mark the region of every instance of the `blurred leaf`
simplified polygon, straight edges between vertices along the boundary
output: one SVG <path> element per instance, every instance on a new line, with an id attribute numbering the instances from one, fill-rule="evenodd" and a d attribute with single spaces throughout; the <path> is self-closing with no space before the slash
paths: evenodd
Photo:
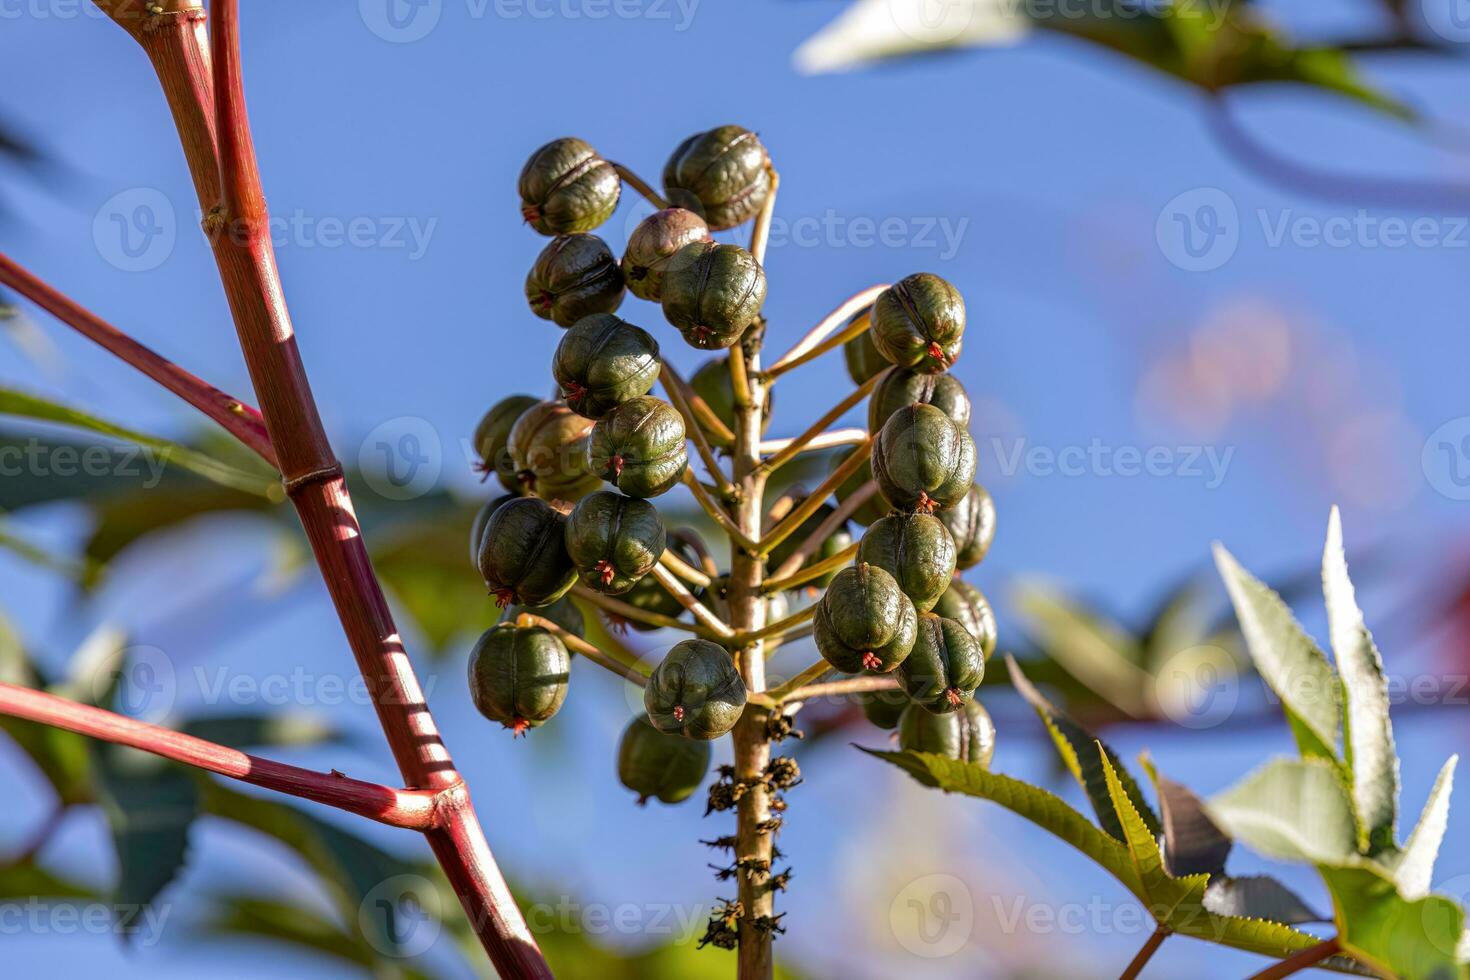
<path id="1" fill-rule="evenodd" d="M 1260 853 L 1280 860 L 1325 863 L 1348 861 L 1357 857 L 1358 831 L 1350 800 L 1337 768 L 1321 759 L 1277 759 L 1255 771 L 1235 786 L 1209 800 L 1209 815 L 1220 828 Z"/>
<path id="2" fill-rule="evenodd" d="M 1382 870 L 1368 864 L 1349 867 L 1318 867 L 1333 897 L 1340 940 L 1346 951 L 1404 980 L 1445 980 L 1465 975 L 1455 957 L 1464 929 L 1464 912 L 1454 902 L 1437 895 L 1408 901 L 1398 893 L 1392 880 Z"/>
<path id="3" fill-rule="evenodd" d="M 237 749 L 268 746 L 310 746 L 344 741 L 339 731 L 322 719 L 314 715 L 296 712 L 271 715 L 224 715 L 190 719 L 179 727 L 186 734 Z"/>
<path id="4" fill-rule="evenodd" d="M 128 635 L 114 624 L 102 623 L 87 636 L 73 653 L 68 663 L 66 680 L 52 689 L 51 693 L 84 704 L 112 709 L 117 691 L 125 674 L 128 646 Z"/>
<path id="5" fill-rule="evenodd" d="M 41 568 L 58 573 L 67 578 L 80 582 L 88 577 L 88 567 L 86 563 L 80 563 L 60 555 L 56 555 L 8 531 L 3 522 L 0 522 L 0 549 L 8 550 L 28 562 Z"/>
<path id="6" fill-rule="evenodd" d="M 1408 899 L 1420 898 L 1429 893 L 1433 869 L 1447 826 L 1454 774 L 1458 759 L 1456 754 L 1444 764 L 1436 780 L 1416 826 L 1392 865 L 1399 890 Z"/>
<path id="7" fill-rule="evenodd" d="M 275 484 L 257 474 L 239 469 L 172 441 L 140 433 L 111 423 L 86 413 L 37 396 L 6 387 L 0 387 L 0 414 L 70 426 L 139 445 L 158 452 L 161 466 L 171 462 L 221 485 L 265 497 L 270 495 Z"/>
<path id="8" fill-rule="evenodd" d="M 1303 756 L 1322 758 L 1340 766 L 1336 750 L 1341 704 L 1340 683 L 1324 654 L 1304 632 L 1278 595 L 1244 569 L 1222 545 L 1215 545 L 1216 563 L 1229 593 L 1255 666 L 1282 704 Z"/>
<path id="9" fill-rule="evenodd" d="M 1040 717 L 1067 769 L 1086 793 L 1104 830 L 1111 836 L 1121 841 L 1126 841 L 1126 831 L 1119 821 L 1108 784 L 1107 770 L 1111 768 L 1098 760 L 1098 747 L 1121 774 L 1121 781 L 1127 795 L 1152 835 L 1159 832 L 1158 819 L 1145 801 L 1134 779 L 1118 761 L 1114 752 L 1045 699 L 1029 682 L 1013 657 L 1006 658 L 1014 689 L 1027 701 Z"/>
<path id="10" fill-rule="evenodd" d="M 1158 800 L 1165 843 L 1165 863 L 1170 875 L 1181 876 L 1200 873 L 1222 877 L 1233 842 L 1211 820 L 1198 796 L 1186 787 L 1159 774 L 1150 760 L 1145 756 L 1142 763 L 1154 786 Z"/>
<path id="11" fill-rule="evenodd" d="M 31 861 L 0 866 L 0 900 L 11 899 L 58 899 L 81 898 L 90 899 L 96 897 L 95 891 L 83 884 L 61 878 Z"/>
<path id="12" fill-rule="evenodd" d="M 470 632 L 476 635 L 493 625 L 500 615 L 478 572 L 471 566 L 465 552 L 474 511 L 473 507 L 439 508 L 438 513 L 381 527 L 372 541 L 373 563 L 385 586 L 416 624 L 435 652 L 442 655 L 453 640 Z"/>
<path id="13" fill-rule="evenodd" d="M 1133 717 L 1154 717 L 1157 713 L 1152 703 L 1153 679 L 1141 666 L 1142 652 L 1136 638 L 1118 624 L 1109 621 L 1042 583 L 1022 580 L 1013 589 L 1012 600 L 1023 626 L 1043 652 L 1120 710 Z"/>
<path id="14" fill-rule="evenodd" d="M 43 686 L 41 671 L 31 658 L 20 635 L 16 630 L 13 624 L 4 614 L 0 612 L 0 682 L 15 684 L 21 686 L 38 688 Z"/>
<path id="15" fill-rule="evenodd" d="M 432 975 L 399 963 L 389 963 L 362 940 L 343 931 L 337 924 L 314 911 L 298 905 L 241 895 L 228 895 L 213 898 L 216 909 L 204 925 L 205 933 L 218 936 L 232 936 L 278 943 L 328 957 L 336 961 L 362 968 L 364 973 L 376 977 L 400 977 L 404 980 L 428 980 Z"/>
<path id="16" fill-rule="evenodd" d="M 106 814 L 118 860 L 119 874 L 113 893 L 114 910 L 123 933 L 143 916 L 146 910 L 182 869 L 187 857 L 190 832 L 200 807 L 197 777 L 186 768 L 144 752 L 105 742 L 92 742 L 91 747 L 95 765 L 97 798 Z"/>
<path id="17" fill-rule="evenodd" d="M 0 731 L 8 735 L 33 763 L 50 784 L 61 802 L 68 804 L 90 802 L 92 798 L 90 761 L 87 741 L 80 735 L 43 725 L 6 716 L 0 716 Z"/>
<path id="18" fill-rule="evenodd" d="M 1399 790 L 1399 766 L 1389 714 L 1390 703 L 1382 660 L 1356 601 L 1345 558 L 1339 510 L 1332 507 L 1322 565 L 1322 576 L 1329 622 L 1331 642 L 1346 701 L 1343 723 L 1348 768 L 1352 775 L 1352 793 L 1356 810 L 1373 854 L 1394 848 Z"/>
<path id="19" fill-rule="evenodd" d="M 1312 909 L 1298 896 L 1275 878 L 1265 875 L 1212 879 L 1204 895 L 1204 905 L 1212 913 L 1229 916 L 1264 919 L 1289 925 L 1295 925 L 1328 921 L 1322 914 Z"/>

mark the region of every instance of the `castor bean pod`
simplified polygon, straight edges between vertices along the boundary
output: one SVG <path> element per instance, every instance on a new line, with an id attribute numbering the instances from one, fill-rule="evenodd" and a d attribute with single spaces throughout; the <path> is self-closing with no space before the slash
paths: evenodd
<path id="1" fill-rule="evenodd" d="M 916 703 L 936 714 L 954 712 L 970 699 L 983 678 L 985 661 L 980 644 L 960 622 L 929 613 L 920 615 L 912 651 L 899 667 L 899 677 L 902 687 Z"/>
<path id="2" fill-rule="evenodd" d="M 514 624 L 517 617 L 523 613 L 528 613 L 550 621 L 572 635 L 579 637 L 585 637 L 585 621 L 582 613 L 568 594 L 544 606 L 533 607 L 518 605 L 511 605 L 505 610 L 501 622 Z M 574 655 L 570 650 L 568 655 Z"/>
<path id="3" fill-rule="evenodd" d="M 742 714 L 747 698 L 746 688 L 728 651 L 713 642 L 701 639 L 688 639 L 676 644 L 653 671 L 645 689 L 644 703 L 651 724 L 661 732 L 676 733 L 692 739 L 709 740 L 719 737 L 732 729 Z"/>
<path id="4" fill-rule="evenodd" d="M 993 655 L 997 642 L 997 627 L 993 609 L 981 591 L 956 577 L 932 609 L 933 614 L 959 622 L 978 642 L 986 659 Z"/>
<path id="5" fill-rule="evenodd" d="M 510 433 L 508 447 L 520 488 L 545 499 L 574 501 L 597 487 L 599 480 L 587 470 L 586 449 L 593 422 L 576 413 L 562 402 L 544 401 L 533 405 L 518 417 Z"/>
<path id="6" fill-rule="evenodd" d="M 508 494 L 497 497 L 486 503 L 478 510 L 472 522 L 470 533 L 470 555 L 471 563 L 477 565 L 484 532 L 490 518 L 499 507 L 510 500 L 516 499 L 515 495 Z"/>
<path id="7" fill-rule="evenodd" d="M 617 260 L 603 239 L 590 234 L 580 233 L 555 237 L 540 253 L 525 281 L 525 293 L 533 313 L 566 328 L 587 315 L 615 312 L 622 302 L 625 290 L 622 272 Z"/>
<path id="8" fill-rule="evenodd" d="M 874 493 L 849 517 L 854 523 L 866 527 L 890 513 L 892 509 L 881 493 Z M 839 503 L 845 503 L 849 497 L 873 478 L 871 464 L 861 466 L 838 488 L 835 494 Z M 857 451 L 857 446 L 841 451 L 834 459 L 831 468 L 835 469 L 853 452 Z"/>
<path id="9" fill-rule="evenodd" d="M 617 768 L 620 782 L 638 795 L 637 803 L 642 807 L 650 797 L 666 804 L 676 804 L 690 797 L 702 782 L 709 768 L 712 752 L 709 742 L 687 738 L 659 731 L 642 716 L 633 719 L 625 730 L 619 743 Z"/>
<path id="10" fill-rule="evenodd" d="M 673 203 L 702 215 L 711 229 L 722 230 L 734 227 L 753 217 L 760 209 L 771 188 L 771 167 L 768 152 L 755 133 L 736 125 L 724 125 L 690 136 L 677 147 L 665 165 L 663 179 L 666 197 Z"/>
<path id="11" fill-rule="evenodd" d="M 990 715 L 978 700 L 972 699 L 964 703 L 961 710 L 935 715 L 918 704 L 909 704 L 898 721 L 899 745 L 901 749 L 942 755 L 988 769 L 995 749 L 996 730 Z"/>
<path id="12" fill-rule="evenodd" d="M 902 690 L 886 689 L 857 694 L 856 696 L 865 717 L 870 723 L 883 730 L 891 730 L 897 727 L 904 712 L 913 703 Z"/>
<path id="13" fill-rule="evenodd" d="M 768 558 L 769 568 L 773 570 L 781 568 L 795 551 L 836 509 L 831 505 L 824 503 L 791 534 L 770 552 Z M 820 547 L 798 568 L 804 568 L 809 565 L 835 555 L 852 545 L 852 536 L 845 522 L 821 542 Z M 835 571 L 809 583 L 817 587 L 826 587 L 836 575 Z M 806 499 L 804 495 L 797 495 L 793 501 L 793 507 L 801 505 Z"/>
<path id="14" fill-rule="evenodd" d="M 877 566 L 861 563 L 839 571 L 819 603 L 814 618 L 814 638 L 820 654 L 836 669 L 848 673 L 863 671 L 886 672 L 900 666 L 909 655 L 914 643 L 917 615 L 913 605 L 890 574 Z"/>
<path id="15" fill-rule="evenodd" d="M 872 309 L 870 330 L 876 347 L 891 363 L 923 373 L 941 373 L 949 369 L 960 354 L 965 323 L 965 306 L 959 292 L 944 279 L 929 273 L 919 273 L 907 277 L 880 294 Z"/>
<path id="16" fill-rule="evenodd" d="M 565 546 L 564 533 L 565 518 L 540 498 L 528 497 L 509 500 L 491 515 L 481 539 L 477 565 L 486 584 L 502 607 L 514 603 L 534 607 L 544 606 L 563 596 L 576 581 L 576 572 Z"/>
<path id="17" fill-rule="evenodd" d="M 662 306 L 666 319 L 679 330 L 688 344 L 701 349 L 730 348 L 758 317 L 765 299 L 767 286 L 764 272 L 751 253 L 738 246 L 711 242 L 698 242 L 686 246 L 673 256 L 665 273 L 662 290 Z"/>
<path id="18" fill-rule="evenodd" d="M 587 418 L 599 419 L 623 402 L 648 393 L 658 379 L 661 366 L 658 343 L 648 332 L 609 313 L 586 316 L 571 326 L 563 336 L 553 356 L 553 375 L 571 410 Z"/>
<path id="19" fill-rule="evenodd" d="M 628 289 L 641 299 L 657 302 L 661 300 L 664 274 L 673 256 L 686 245 L 710 240 L 709 228 L 703 219 L 693 212 L 682 208 L 668 208 L 656 212 L 643 219 L 630 235 L 621 262 L 621 269 Z"/>
<path id="20" fill-rule="evenodd" d="M 655 397 L 644 395 L 622 403 L 596 423 L 587 444 L 587 465 L 594 475 L 612 484 L 626 495 L 644 498 L 658 496 L 678 483 L 687 465 L 687 452 L 683 419 L 672 406 Z"/>
<path id="21" fill-rule="evenodd" d="M 689 379 L 689 386 L 709 407 L 716 417 L 733 432 L 735 409 L 733 383 L 730 376 L 728 355 L 706 361 Z M 761 434 L 764 435 L 770 423 L 775 391 L 768 390 L 762 408 Z M 732 441 L 720 438 L 711 432 L 708 437 L 713 445 L 727 449 Z"/>
<path id="22" fill-rule="evenodd" d="M 937 516 L 949 530 L 957 548 L 957 568 L 967 569 L 979 563 L 989 551 L 995 535 L 996 515 L 994 503 L 988 491 L 978 483 L 973 485 L 963 498 L 951 506 L 937 512 Z"/>
<path id="23" fill-rule="evenodd" d="M 508 449 L 509 434 L 521 414 L 540 402 L 534 395 L 516 394 L 503 398 L 489 409 L 478 424 L 472 440 L 479 461 L 474 468 L 486 478 L 494 471 L 502 486 L 511 493 L 520 495 L 524 490 L 516 476 L 516 469 Z"/>
<path id="24" fill-rule="evenodd" d="M 871 330 L 867 330 L 845 343 L 843 350 L 845 365 L 851 379 L 856 385 L 860 385 L 882 371 L 890 367 L 891 363 L 883 356 L 874 343 L 871 334 Z"/>
<path id="25" fill-rule="evenodd" d="M 960 381 L 951 374 L 928 374 L 895 367 L 892 372 L 877 385 L 869 399 L 868 427 L 870 432 L 877 432 L 895 411 L 909 405 L 919 403 L 932 405 L 961 427 L 968 426 L 971 414 L 971 403 Z"/>
<path id="26" fill-rule="evenodd" d="M 621 191 L 621 180 L 612 164 L 601 158 L 588 143 L 573 137 L 564 137 L 545 144 L 533 153 L 521 171 L 518 182 L 522 216 L 537 232 L 546 235 L 559 235 L 591 231 L 609 218 L 618 204 Z"/>
<path id="27" fill-rule="evenodd" d="M 872 470 L 883 495 L 892 506 L 900 510 L 930 513 L 937 507 L 947 507 L 959 502 L 970 489 L 976 469 L 976 448 L 967 431 L 932 405 L 919 404 L 907 406 L 893 413 L 876 435 L 872 455 Z"/>
<path id="28" fill-rule="evenodd" d="M 877 521 L 866 531 L 859 543 L 857 560 L 883 569 L 892 575 L 905 595 L 913 602 L 918 612 L 927 612 L 934 606 L 949 585 L 955 570 L 955 546 L 947 529 L 936 517 L 924 514 L 895 513 Z"/>
<path id="29" fill-rule="evenodd" d="M 613 595 L 626 593 L 657 564 L 666 544 L 665 530 L 654 506 L 645 500 L 601 490 L 584 497 L 571 512 L 565 526 L 566 546 L 583 584 L 602 593 Z"/>
<path id="30" fill-rule="evenodd" d="M 469 660 L 468 677 L 473 702 L 482 715 L 511 729 L 517 735 L 540 725 L 556 714 L 565 699 L 569 674 L 569 654 L 558 637 L 541 627 L 518 627 L 503 623 L 485 632 L 475 644 Z"/>

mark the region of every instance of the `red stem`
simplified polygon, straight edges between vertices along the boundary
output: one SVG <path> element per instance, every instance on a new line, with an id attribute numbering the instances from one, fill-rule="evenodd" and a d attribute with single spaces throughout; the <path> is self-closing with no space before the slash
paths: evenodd
<path id="1" fill-rule="evenodd" d="M 1253 975 L 1249 980 L 1280 980 L 1316 965 L 1341 951 L 1339 938 L 1333 938 L 1304 949 Z"/>
<path id="2" fill-rule="evenodd" d="M 422 830 L 435 825 L 436 800 L 433 792 L 394 788 L 263 759 L 208 741 L 42 692 L 0 682 L 0 713 L 146 751 L 190 766 L 355 813 L 389 825 Z"/>
<path id="3" fill-rule="evenodd" d="M 1160 925 L 1149 937 L 1121 975 L 1119 980 L 1135 980 L 1171 932 L 1167 927 Z"/>
<path id="4" fill-rule="evenodd" d="M 0 284 L 8 286 L 100 346 L 137 368 L 141 372 L 201 411 L 274 466 L 277 460 L 264 421 L 256 409 L 210 385 L 131 338 L 38 278 L 0 252 Z"/>
<path id="5" fill-rule="evenodd" d="M 328 443 L 299 354 L 268 235 L 265 204 L 245 113 L 238 50 L 238 2 L 213 0 L 213 54 L 200 0 L 169 0 L 163 14 L 144 13 L 141 0 L 112 0 L 105 8 L 142 46 L 159 74 L 206 217 L 206 226 L 245 358 L 279 461 L 280 470 L 377 711 L 379 721 L 407 786 L 439 792 L 441 821 L 425 835 L 497 971 L 506 978 L 548 978 L 552 975 L 510 894 L 485 841 L 464 783 L 442 742 L 371 565 L 340 467 Z"/>

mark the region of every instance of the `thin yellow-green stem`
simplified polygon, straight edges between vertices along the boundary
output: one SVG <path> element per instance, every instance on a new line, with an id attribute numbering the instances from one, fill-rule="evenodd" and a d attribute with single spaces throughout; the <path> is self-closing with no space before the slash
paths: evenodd
<path id="1" fill-rule="evenodd" d="M 823 520 L 770 575 L 777 579 L 788 578 L 796 573 L 810 556 L 816 553 L 823 543 L 878 492 L 876 482 L 869 480 L 849 496 L 847 500 L 839 502 L 832 512 Z"/>
<path id="2" fill-rule="evenodd" d="M 764 373 L 765 379 L 770 380 L 840 344 L 823 345 L 823 341 L 853 318 L 867 310 L 881 293 L 888 288 L 888 284 L 878 284 L 851 296 L 820 321 L 787 352 L 775 361 Z M 841 342 L 858 335 L 868 327 L 867 318 L 863 316 L 849 325 L 844 335 L 851 331 L 851 336 L 847 336 Z"/>
<path id="3" fill-rule="evenodd" d="M 550 620 L 530 613 L 521 613 L 516 620 L 517 626 L 538 626 L 555 634 L 570 651 L 582 654 L 589 661 L 639 686 L 645 686 L 652 670 L 639 662 L 636 666 L 622 662 L 610 656 L 598 647 L 571 633 Z"/>
<path id="4" fill-rule="evenodd" d="M 700 624 L 687 622 L 655 612 L 644 610 L 610 596 L 603 595 L 579 583 L 572 590 L 576 597 L 613 615 L 625 620 L 640 622 L 649 626 L 672 629 L 692 633 L 707 639 L 719 639 L 712 631 Z"/>
<path id="5" fill-rule="evenodd" d="M 737 411 L 749 410 L 752 404 L 752 394 L 748 368 L 741 343 L 737 343 L 729 349 L 728 363 L 731 376 L 733 396 Z"/>
<path id="6" fill-rule="evenodd" d="M 762 586 L 767 595 L 790 590 L 839 570 L 847 565 L 856 557 L 859 545 L 854 543 L 841 551 L 780 578 L 768 578 Z"/>
<path id="7" fill-rule="evenodd" d="M 678 387 L 681 396 L 689 407 L 691 414 L 702 427 L 704 431 L 722 446 L 728 446 L 734 442 L 734 433 L 719 417 L 702 397 L 698 395 L 673 365 L 663 361 L 661 371 L 661 378 L 667 391 L 670 385 Z"/>
<path id="8" fill-rule="evenodd" d="M 670 207 L 670 203 L 658 193 L 646 182 L 627 166 L 613 161 L 612 165 L 623 181 L 631 186 L 655 207 L 662 210 Z"/>
<path id="9" fill-rule="evenodd" d="M 789 699 L 795 692 L 833 672 L 834 668 L 826 660 L 820 660 L 805 668 L 787 681 L 771 689 L 769 693 L 771 697 L 779 703 Z"/>
<path id="10" fill-rule="evenodd" d="M 867 463 L 872 451 L 872 440 L 867 441 L 859 446 L 799 505 L 758 542 L 756 552 L 761 555 L 767 555 L 800 527 L 804 521 L 821 507 L 829 496 L 863 465 Z"/>
<path id="11" fill-rule="evenodd" d="M 660 557 L 660 563 L 686 582 L 698 588 L 708 588 L 712 582 L 711 576 L 685 562 L 671 550 L 666 549 Z"/>
<path id="12" fill-rule="evenodd" d="M 810 621 L 816 612 L 816 606 L 812 605 L 779 620 L 767 624 L 756 630 L 738 632 L 729 640 L 731 647 L 740 648 L 748 646 L 760 640 L 780 636 Z"/>
<path id="13" fill-rule="evenodd" d="M 666 364 L 661 372 L 664 382 L 664 390 L 684 420 L 685 424 L 686 434 L 694 443 L 697 452 L 717 486 L 720 498 L 728 499 L 733 495 L 734 487 L 721 467 L 705 432 L 693 414 L 692 409 L 681 386 L 671 382 Z"/>
<path id="14" fill-rule="evenodd" d="M 780 181 L 779 174 L 774 168 L 770 168 L 770 188 L 755 221 L 752 231 L 750 251 L 758 263 L 764 268 L 769 235 Z"/>
<path id="15" fill-rule="evenodd" d="M 756 546 L 755 541 L 741 530 L 693 473 L 686 468 L 682 480 L 700 506 L 720 527 L 740 550 L 753 551 Z"/>
<path id="16" fill-rule="evenodd" d="M 795 438 L 785 447 L 760 464 L 760 470 L 769 474 L 807 449 L 814 439 L 823 434 L 827 427 L 865 399 L 893 371 L 891 366 L 873 376 L 842 399 L 818 419 L 806 430 Z"/>
<path id="17" fill-rule="evenodd" d="M 788 704 L 821 698 L 899 689 L 899 680 L 893 676 L 872 675 L 846 678 L 829 682 L 791 685 L 791 689 L 782 693 L 778 700 Z M 770 695 L 775 699 L 778 693 L 773 690 Z"/>
<path id="18" fill-rule="evenodd" d="M 809 452 L 845 446 L 857 445 L 865 440 L 869 434 L 866 428 L 847 427 L 823 432 L 809 440 L 802 448 L 801 452 Z M 776 454 L 785 450 L 796 440 L 788 438 L 764 440 L 759 444 L 759 451 L 763 454 Z"/>
<path id="19" fill-rule="evenodd" d="M 735 635 L 735 631 L 711 610 L 697 599 L 672 572 L 662 565 L 656 565 L 649 574 L 692 615 L 696 622 L 719 638 L 726 640 Z"/>

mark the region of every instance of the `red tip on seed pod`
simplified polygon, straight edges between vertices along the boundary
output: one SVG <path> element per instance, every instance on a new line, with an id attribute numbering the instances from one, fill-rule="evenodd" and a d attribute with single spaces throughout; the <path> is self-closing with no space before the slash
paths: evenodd
<path id="1" fill-rule="evenodd" d="M 950 705 L 958 707 L 963 701 L 963 694 L 959 689 L 951 687 L 945 690 L 945 695 Z"/>
<path id="2" fill-rule="evenodd" d="M 615 478 L 620 476 L 623 470 L 625 463 L 624 457 L 620 455 L 615 455 L 611 457 L 610 462 Z"/>
<path id="3" fill-rule="evenodd" d="M 646 807 L 649 796 L 640 794 L 636 801 L 636 804 L 641 807 Z"/>
<path id="4" fill-rule="evenodd" d="M 916 512 L 927 514 L 932 514 L 936 507 L 936 502 L 928 496 L 926 492 L 921 491 L 916 507 Z"/>
<path id="5" fill-rule="evenodd" d="M 709 340 L 712 335 L 712 331 L 708 326 L 702 325 L 698 325 L 693 327 L 691 332 L 695 340 L 701 344 Z"/>
<path id="6" fill-rule="evenodd" d="M 539 208 L 535 206 L 524 206 L 521 210 L 524 222 L 531 223 L 536 221 L 542 216 Z"/>
<path id="7" fill-rule="evenodd" d="M 503 587 L 493 590 L 493 594 L 498 608 L 504 608 L 515 601 L 515 595 L 513 589 Z"/>
<path id="8" fill-rule="evenodd" d="M 868 651 L 863 654 L 862 661 L 862 666 L 867 669 L 873 671 L 879 671 L 883 665 L 881 661 L 872 651 Z"/>
<path id="9" fill-rule="evenodd" d="M 564 397 L 568 400 L 580 399 L 587 394 L 588 388 L 576 381 L 569 381 L 562 386 Z"/>
<path id="10" fill-rule="evenodd" d="M 948 363 L 949 359 L 941 346 L 936 342 L 931 342 L 927 348 L 927 355 L 941 362 Z"/>
<path id="11" fill-rule="evenodd" d="M 673 709 L 673 715 L 676 721 L 682 723 L 685 716 L 685 708 L 681 705 L 676 705 Z"/>
<path id="12" fill-rule="evenodd" d="M 524 736 L 531 726 L 530 722 L 526 719 L 519 716 L 515 716 L 510 725 L 506 726 L 512 730 L 513 734 L 513 738 Z"/>
<path id="13" fill-rule="evenodd" d="M 594 568 L 603 584 L 608 586 L 612 582 L 615 576 L 615 570 L 611 563 L 605 559 L 597 562 Z"/>

